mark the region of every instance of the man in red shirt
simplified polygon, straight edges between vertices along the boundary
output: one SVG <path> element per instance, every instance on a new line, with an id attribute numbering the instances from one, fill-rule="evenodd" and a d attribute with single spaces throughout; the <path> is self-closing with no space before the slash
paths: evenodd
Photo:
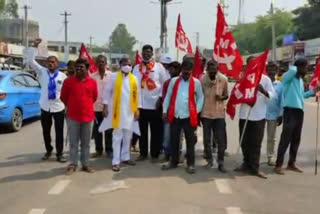
<path id="1" fill-rule="evenodd" d="M 71 175 L 77 168 L 79 157 L 79 141 L 81 145 L 80 158 L 82 166 L 82 170 L 89 173 L 93 173 L 94 171 L 88 164 L 89 160 L 92 123 L 95 119 L 94 108 L 94 104 L 97 99 L 97 85 L 96 81 L 89 77 L 88 73 L 89 63 L 84 59 L 78 59 L 76 62 L 76 68 L 75 75 L 67 79 L 64 83 L 61 94 L 61 101 L 65 104 L 67 111 L 68 124 L 70 148 L 70 164 L 67 169 L 66 174 Z"/>

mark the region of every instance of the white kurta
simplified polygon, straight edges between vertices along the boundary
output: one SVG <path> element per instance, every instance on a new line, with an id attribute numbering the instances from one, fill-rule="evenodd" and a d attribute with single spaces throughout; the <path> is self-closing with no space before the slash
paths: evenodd
<path id="1" fill-rule="evenodd" d="M 138 135 L 140 135 L 140 131 L 138 123 L 139 122 L 134 120 L 134 115 L 131 110 L 130 103 L 130 85 L 128 76 L 123 75 L 122 88 L 121 101 L 120 120 L 119 129 L 124 129 L 129 130 L 137 134 Z M 108 117 L 104 119 L 100 127 L 99 128 L 99 132 L 103 132 L 104 131 L 112 128 L 113 103 L 114 99 L 114 90 L 116 78 L 118 73 L 112 73 L 110 80 L 107 84 L 105 91 L 103 94 L 103 101 L 102 99 L 103 104 L 109 105 L 108 106 L 108 113 L 109 111 Z M 140 106 L 140 102 L 138 106 L 139 108 Z M 134 77 L 136 81 L 136 77 Z"/>

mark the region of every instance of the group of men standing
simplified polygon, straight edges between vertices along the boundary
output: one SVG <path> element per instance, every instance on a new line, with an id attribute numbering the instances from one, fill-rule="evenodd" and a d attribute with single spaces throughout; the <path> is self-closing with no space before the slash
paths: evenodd
<path id="1" fill-rule="evenodd" d="M 224 159 L 227 143 L 227 137 L 225 115 L 225 102 L 228 98 L 228 79 L 222 74 L 218 72 L 218 63 L 213 60 L 206 62 L 204 76 L 199 80 L 192 76 L 194 64 L 192 57 L 185 57 L 182 63 L 172 61 L 170 57 L 162 56 L 159 64 L 153 60 L 153 46 L 145 45 L 142 50 L 142 63 L 133 66 L 130 59 L 124 57 L 120 62 L 120 71 L 112 73 L 107 70 L 107 58 L 101 55 L 96 58 L 97 72 L 89 75 L 89 63 L 84 59 L 78 59 L 74 64 L 74 74 L 68 77 L 64 74 L 58 71 L 58 60 L 54 57 L 47 57 L 47 68 L 40 66 L 34 59 L 35 54 L 30 54 L 28 62 L 37 73 L 41 86 L 41 94 L 40 105 L 42 110 L 41 121 L 46 150 L 43 160 L 49 159 L 52 153 L 50 132 L 53 118 L 55 123 L 56 137 L 57 161 L 67 162 L 63 155 L 63 134 L 65 113 L 68 129 L 68 136 L 70 147 L 70 163 L 67 168 L 66 174 L 70 175 L 76 171 L 78 165 L 80 144 L 80 159 L 83 171 L 90 173 L 95 172 L 89 165 L 91 137 L 95 139 L 96 152 L 91 157 L 97 158 L 102 156 L 104 151 L 108 157 L 112 157 L 112 170 L 118 172 L 121 164 L 135 165 L 130 156 L 130 146 L 133 133 L 139 136 L 139 144 L 140 154 L 136 161 L 143 161 L 147 159 L 149 154 L 149 125 L 150 127 L 150 150 L 151 162 L 157 163 L 162 150 L 168 163 L 162 166 L 163 171 L 176 168 L 181 161 L 181 147 L 183 135 L 186 142 L 186 152 L 185 156 L 187 164 L 186 171 L 191 174 L 195 173 L 195 146 L 197 142 L 197 128 L 202 125 L 204 137 L 204 155 L 207 161 L 207 168 L 213 168 L 212 143 L 216 143 L 218 150 L 218 170 L 223 173 L 227 172 L 224 166 Z M 251 106 L 245 104 L 241 105 L 239 115 L 239 128 L 242 139 L 241 146 L 244 158 L 243 163 L 237 170 L 250 173 L 262 178 L 267 178 L 259 169 L 261 145 L 267 120 L 268 144 L 267 148 L 269 166 L 275 164 L 273 159 L 276 127 L 281 124 L 282 112 L 284 120 L 284 125 L 278 151 L 275 172 L 279 174 L 284 174 L 282 168 L 283 158 L 289 144 L 291 145 L 288 169 L 302 172 L 295 164 L 300 138 L 303 119 L 303 98 L 314 95 L 314 91 L 304 93 L 302 79 L 306 70 L 306 61 L 299 59 L 283 77 L 282 83 L 275 80 L 276 65 L 267 67 L 268 75 L 263 75 L 258 88 L 257 102 Z M 105 144 L 103 149 L 103 133 L 105 133 Z"/>

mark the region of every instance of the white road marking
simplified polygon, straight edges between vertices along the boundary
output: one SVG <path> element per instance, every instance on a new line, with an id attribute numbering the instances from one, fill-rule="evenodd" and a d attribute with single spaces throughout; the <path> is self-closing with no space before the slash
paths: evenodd
<path id="1" fill-rule="evenodd" d="M 219 192 L 223 194 L 231 194 L 232 192 L 232 191 L 228 183 L 225 179 L 216 179 L 215 182 Z"/>
<path id="2" fill-rule="evenodd" d="M 237 207 L 228 207 L 227 209 L 226 207 L 227 214 L 243 214 L 243 211 L 242 213 L 241 208 Z"/>
<path id="3" fill-rule="evenodd" d="M 48 193 L 50 195 L 57 195 L 61 194 L 64 190 L 71 182 L 71 180 L 62 180 L 58 182 L 57 181 L 56 185 L 51 188 Z"/>
<path id="4" fill-rule="evenodd" d="M 44 214 L 46 210 L 47 209 L 31 209 L 28 214 Z"/>

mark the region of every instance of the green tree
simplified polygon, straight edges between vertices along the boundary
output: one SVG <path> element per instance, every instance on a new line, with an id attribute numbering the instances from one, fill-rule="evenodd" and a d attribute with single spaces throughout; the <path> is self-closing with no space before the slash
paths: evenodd
<path id="1" fill-rule="evenodd" d="M 0 18 L 17 18 L 19 17 L 18 12 L 18 4 L 16 0 L 0 0 Z"/>
<path id="2" fill-rule="evenodd" d="M 244 24 L 241 24 L 236 26 L 232 29 L 233 35 L 242 54 L 246 54 L 258 52 L 258 50 L 255 44 L 256 40 L 256 23 L 248 23 Z"/>
<path id="3" fill-rule="evenodd" d="M 272 48 L 272 18 L 275 22 L 277 45 L 279 46 L 281 45 L 283 36 L 290 33 L 294 32 L 294 24 L 292 20 L 294 14 L 282 10 L 276 9 L 273 17 L 270 11 L 268 14 L 263 16 L 258 16 L 255 22 L 251 23 L 238 25 L 234 27 L 233 32 L 234 36 L 242 54 L 246 54 L 260 52 L 264 51 Z"/>
<path id="4" fill-rule="evenodd" d="M 13 18 L 17 18 L 19 17 L 18 12 L 18 4 L 16 0 L 8 0 L 5 7 L 5 11 L 8 16 Z"/>
<path id="5" fill-rule="evenodd" d="M 123 53 L 127 54 L 132 57 L 134 55 L 133 50 L 133 48 L 137 41 L 136 41 L 135 37 L 130 34 L 127 29 L 125 24 L 118 24 L 114 31 L 112 33 L 109 39 L 109 51 L 115 53 Z"/>
<path id="6" fill-rule="evenodd" d="M 320 37 L 320 30 L 319 26 L 320 20 L 320 1 L 316 0 L 309 0 L 309 5 L 306 5 L 295 10 L 292 12 L 297 16 L 294 18 L 294 22 L 296 25 L 296 34 L 300 41 L 301 40 L 305 40 L 312 39 L 318 37 Z"/>

